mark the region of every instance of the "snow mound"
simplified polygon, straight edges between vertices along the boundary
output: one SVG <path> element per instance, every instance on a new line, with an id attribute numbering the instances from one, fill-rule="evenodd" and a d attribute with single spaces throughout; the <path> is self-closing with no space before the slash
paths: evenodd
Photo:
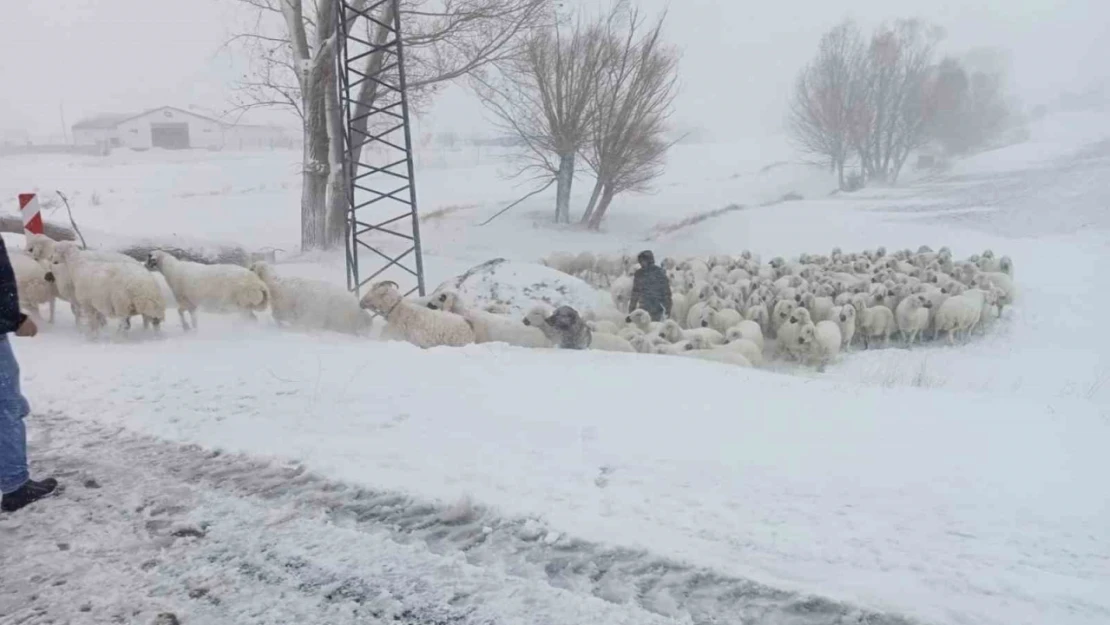
<path id="1" fill-rule="evenodd" d="M 458 276 L 441 283 L 433 292 L 432 296 L 447 289 L 455 289 L 470 306 L 482 308 L 494 303 L 506 306 L 513 315 L 522 315 L 539 302 L 554 307 L 566 305 L 582 311 L 611 305 L 608 294 L 599 291 L 584 281 L 551 268 L 535 264 L 510 262 L 500 257 L 478 265 Z"/>

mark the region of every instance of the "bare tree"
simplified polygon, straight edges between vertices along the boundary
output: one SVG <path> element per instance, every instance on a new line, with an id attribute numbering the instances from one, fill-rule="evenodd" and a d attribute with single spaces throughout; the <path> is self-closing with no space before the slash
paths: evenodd
<path id="1" fill-rule="evenodd" d="M 519 57 L 502 65 L 500 74 L 492 79 L 475 78 L 476 91 L 488 110 L 492 112 L 502 130 L 522 145 L 522 167 L 515 175 L 530 172 L 539 180 L 556 180 L 556 223 L 570 223 L 570 196 L 576 169 L 576 157 L 588 140 L 596 111 L 592 103 L 595 87 L 605 64 L 609 47 L 604 45 L 605 17 L 588 22 L 579 17 L 570 27 L 557 23 L 549 28 L 535 31 L 527 40 Z"/>
<path id="2" fill-rule="evenodd" d="M 604 40 L 609 49 L 604 69 L 597 80 L 592 103 L 595 108 L 592 137 L 583 156 L 596 175 L 595 187 L 581 221 L 591 229 L 598 229 L 614 197 L 623 191 L 646 191 L 650 182 L 662 172 L 666 152 L 673 143 L 664 138 L 677 90 L 678 51 L 662 41 L 663 15 L 650 29 L 643 30 L 643 20 L 636 10 L 630 10 L 623 25 L 611 19 Z"/>
<path id="3" fill-rule="evenodd" d="M 842 23 L 823 36 L 817 57 L 799 73 L 788 117 L 792 136 L 801 149 L 827 158 L 831 167 L 837 172 L 841 188 L 845 188 L 844 167 L 853 152 L 858 159 L 860 168 L 867 179 L 895 182 L 908 156 L 931 140 L 931 128 L 938 105 L 932 79 L 934 53 L 944 32 L 919 20 L 899 20 L 892 26 L 879 27 L 865 45 L 856 25 L 850 21 Z"/>
<path id="4" fill-rule="evenodd" d="M 254 55 L 251 71 L 240 83 L 241 108 L 280 106 L 294 110 L 303 121 L 304 149 L 302 201 L 302 249 L 329 248 L 342 243 L 347 217 L 344 170 L 338 165 L 343 154 L 340 107 L 337 95 L 335 20 L 339 0 L 312 0 L 310 11 L 306 11 L 302 0 L 235 0 L 255 11 L 252 27 L 231 40 L 244 46 Z M 548 0 L 401 0 L 401 13 L 405 24 L 406 72 L 411 102 L 428 98 L 445 82 L 460 78 L 514 54 L 521 37 L 543 18 Z M 358 159 L 365 144 L 366 118 L 362 115 L 372 109 L 381 95 L 375 81 L 364 81 L 356 99 L 355 119 L 363 118 L 352 149 L 353 157 Z M 362 58 L 364 74 L 396 72 L 396 67 L 381 51 Z M 393 23 L 392 3 L 384 2 L 375 9 L 374 19 L 383 24 Z M 385 43 L 388 30 L 372 26 L 363 36 L 368 41 Z M 353 7 L 360 10 L 372 5 L 366 0 L 356 0 Z"/>
<path id="5" fill-rule="evenodd" d="M 799 73 L 788 116 L 788 129 L 797 146 L 806 152 L 827 158 L 831 169 L 838 173 L 839 189 L 845 189 L 845 166 L 853 150 L 853 137 L 860 135 L 860 127 L 868 122 L 864 85 L 865 49 L 861 34 L 855 23 L 849 19 L 822 36 L 817 57 Z"/>
<path id="6" fill-rule="evenodd" d="M 870 121 L 865 133 L 858 136 L 857 150 L 863 167 L 869 178 L 895 183 L 908 154 L 930 141 L 929 127 L 935 108 L 929 100 L 926 84 L 937 44 L 944 32 L 916 19 L 897 21 L 893 28 L 883 26 L 872 37 L 867 56 L 865 84 Z"/>

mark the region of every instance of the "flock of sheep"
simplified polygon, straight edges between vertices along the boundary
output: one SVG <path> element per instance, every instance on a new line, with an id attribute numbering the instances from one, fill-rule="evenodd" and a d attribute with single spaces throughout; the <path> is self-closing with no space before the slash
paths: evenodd
<path id="1" fill-rule="evenodd" d="M 21 308 L 37 318 L 43 305 L 49 306 L 49 321 L 53 323 L 56 300 L 61 299 L 69 303 L 78 326 L 91 336 L 97 335 L 110 319 L 119 321 L 119 332 L 130 330 L 132 317 L 142 316 L 144 328 L 160 329 L 169 306 L 176 305 L 183 329 L 188 330 L 197 328 L 197 310 L 239 314 L 253 319 L 256 313 L 270 309 L 276 323 L 362 335 L 368 334 L 373 319 L 346 290 L 322 281 L 279 277 L 269 264 L 260 261 L 249 268 L 227 264 L 202 264 L 181 260 L 164 251 L 152 251 L 145 263 L 118 252 L 80 249 L 74 242 L 57 242 L 43 235 L 28 235 L 24 251 L 8 251 L 17 282 Z"/>
<path id="2" fill-rule="evenodd" d="M 666 259 L 661 263 L 670 280 L 674 302 L 667 321 L 652 322 L 644 310 L 623 313 L 631 299 L 633 258 L 559 253 L 543 260 L 546 266 L 589 280 L 597 286 L 608 285 L 614 306 L 612 311 L 586 311 L 592 332 L 618 335 L 639 352 L 689 355 L 724 360 L 720 352 L 736 351 L 757 367 L 773 356 L 823 367 L 858 342 L 866 348 L 879 341 L 885 347 L 896 334 L 906 346 L 943 335 L 949 343 L 968 340 L 972 331 L 984 331 L 1014 299 L 1013 261 L 990 250 L 956 261 L 947 247 L 935 251 L 924 245 L 915 252 L 907 249 L 888 254 L 885 248 L 850 254 L 834 248 L 829 255 L 803 255 L 790 261 L 778 256 L 765 263 L 747 250 L 736 257 L 721 255 L 704 258 Z"/>
<path id="3" fill-rule="evenodd" d="M 177 306 L 183 329 L 196 329 L 198 309 L 253 317 L 268 308 L 277 324 L 368 336 L 374 312 L 387 322 L 381 337 L 426 347 L 498 342 L 533 348 L 549 347 L 676 355 L 745 366 L 764 366 L 772 357 L 812 364 L 821 369 L 855 344 L 887 346 L 895 334 L 907 346 L 944 334 L 947 342 L 966 341 L 974 330 L 982 331 L 1014 300 L 1013 265 L 1008 256 L 996 257 L 990 249 L 964 260 L 954 260 L 949 249 L 887 252 L 884 248 L 849 254 L 834 248 L 829 255 L 802 255 L 792 261 L 777 257 L 764 264 L 753 254 L 662 260 L 674 293 L 669 318 L 654 322 L 644 309 L 628 311 L 635 263 L 630 257 L 556 254 L 542 261 L 545 265 L 608 287 L 613 305 L 579 311 L 569 307 L 536 306 L 521 319 L 511 316 L 507 305 L 471 306 L 455 290 L 441 289 L 424 298 L 406 299 L 393 281 L 379 281 L 359 300 L 339 286 L 316 280 L 280 277 L 271 265 L 260 261 L 247 268 L 234 265 L 206 265 L 180 260 L 164 250 L 151 252 L 145 263 L 119 253 L 86 250 L 39 235 L 29 235 L 25 250 L 8 253 L 18 282 L 22 307 L 33 315 L 46 303 L 52 322 L 56 298 L 68 301 L 79 326 L 94 336 L 113 318 L 122 332 L 129 330 L 131 317 L 140 316 L 145 327 L 159 328 L 170 305 Z"/>

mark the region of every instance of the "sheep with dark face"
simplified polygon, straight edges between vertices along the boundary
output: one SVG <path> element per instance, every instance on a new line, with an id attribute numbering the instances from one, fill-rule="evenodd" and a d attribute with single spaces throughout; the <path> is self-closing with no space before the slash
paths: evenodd
<path id="1" fill-rule="evenodd" d="M 543 306 L 535 306 L 523 319 L 523 324 L 540 330 L 555 347 L 565 349 L 585 349 L 589 347 L 592 339 L 592 332 L 576 310 L 568 306 L 561 306 L 551 313 Z"/>
<path id="2" fill-rule="evenodd" d="M 561 306 L 549 314 L 545 306 L 540 305 L 533 308 L 523 319 L 524 325 L 538 328 L 555 347 L 566 349 L 589 349 L 605 351 L 633 352 L 637 351 L 629 341 L 619 336 L 601 333 L 593 333 L 576 310 L 568 306 Z"/>

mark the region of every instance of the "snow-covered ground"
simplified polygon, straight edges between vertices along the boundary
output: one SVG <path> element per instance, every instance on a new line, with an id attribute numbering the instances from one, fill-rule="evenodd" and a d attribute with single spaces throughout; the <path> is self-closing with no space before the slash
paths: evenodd
<path id="1" fill-rule="evenodd" d="M 38 594 L 80 604 L 102 567 L 133 581 L 126 597 L 102 597 L 90 613 L 64 612 L 76 622 L 126 609 L 175 611 L 203 622 L 271 622 L 282 608 L 298 622 L 341 623 L 351 606 L 318 603 L 360 580 L 360 593 L 393 597 L 372 615 L 458 608 L 417 622 L 728 622 L 787 623 L 894 622 L 1081 625 L 1110 622 L 1110 502 L 1101 493 L 1110 462 L 1110 335 L 1101 329 L 1110 285 L 1100 269 L 1110 250 L 1110 126 L 1105 119 L 1050 118 L 1036 128 L 1031 142 L 967 159 L 942 176 L 910 174 L 900 187 L 831 196 L 828 173 L 807 167 L 732 146 L 679 146 L 656 195 L 623 198 L 601 234 L 547 226 L 548 201 L 529 201 L 487 226 L 476 225 L 516 196 L 489 155 L 420 169 L 419 190 L 424 214 L 452 207 L 422 224 L 430 285 L 496 256 L 529 263 L 555 250 L 637 251 L 650 246 L 659 256 L 754 251 L 769 256 L 846 249 L 950 246 L 959 257 L 990 248 L 1014 258 L 1018 302 L 991 334 L 968 345 L 849 353 L 826 372 L 744 370 L 665 356 L 539 351 L 488 345 L 422 351 L 409 345 L 290 333 L 209 315 L 195 337 L 172 327 L 160 340 L 89 343 L 78 337 L 66 312 L 38 339 L 16 343 L 35 416 L 28 421 L 42 470 L 69 469 L 67 493 L 24 518 L 0 520 L 0 540 L 27 540 L 0 567 L 0 589 L 31 575 L 68 581 Z M 344 280 L 338 257 L 297 258 L 296 154 L 116 154 L 104 159 L 53 156 L 6 162 L 0 168 L 0 198 L 32 186 L 76 191 L 78 218 L 102 236 L 170 235 L 289 250 L 283 271 Z M 211 468 L 203 480 L 176 470 L 181 442 L 303 465 L 336 501 L 323 505 L 273 474 L 278 504 Z M 399 532 L 396 518 L 358 511 L 358 490 L 398 494 L 430 518 L 418 534 Z M 115 528 L 145 528 L 151 506 L 134 506 L 167 490 L 187 501 L 176 518 L 122 545 L 99 545 Z M 79 558 L 38 557 L 69 531 L 79 531 L 90 549 Z M 163 537 L 176 522 L 212 523 L 202 539 Z M 667 227 L 730 204 L 746 207 L 681 228 Z M 223 588 L 217 603 L 186 595 L 194 584 Z M 26 582 L 0 600 L 31 611 Z M 140 576 L 151 541 L 170 550 Z M 295 555 L 307 562 L 303 574 L 275 564 Z M 83 489 L 84 471 L 105 484 L 103 489 Z M 807 199 L 762 206 L 794 191 Z M 425 572 L 435 588 L 413 585 Z"/>

